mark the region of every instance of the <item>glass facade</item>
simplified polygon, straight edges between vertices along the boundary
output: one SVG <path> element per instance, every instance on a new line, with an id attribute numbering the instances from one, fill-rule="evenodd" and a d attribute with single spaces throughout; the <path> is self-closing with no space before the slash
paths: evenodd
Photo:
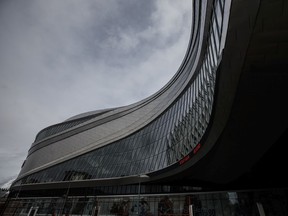
<path id="1" fill-rule="evenodd" d="M 159 195 L 149 194 L 145 194 L 110 196 L 73 196 L 69 195 L 58 197 L 28 197 L 24 199 L 12 198 L 9 203 L 3 216 L 22 216 L 50 215 L 54 216 L 63 215 L 88 216 L 105 215 L 130 216 L 128 215 L 153 216 L 205 216 L 254 216 L 271 215 L 284 216 L 288 215 L 287 191 L 271 190 L 267 191 L 242 191 L 199 193 L 173 194 L 163 194 Z"/>
<path id="2" fill-rule="evenodd" d="M 25 177 L 15 183 L 15 185 L 26 184 L 93 179 L 109 178 L 136 175 L 154 172 L 175 164 L 191 152 L 195 151 L 195 147 L 199 148 L 201 140 L 208 125 L 212 111 L 217 68 L 219 64 L 221 52 L 220 45 L 222 30 L 224 3 L 222 0 L 218 0 L 214 2 L 212 15 L 211 19 L 207 50 L 200 68 L 194 75 L 186 87 L 172 105 L 152 122 L 140 130 L 125 138 L 90 152 Z M 195 60 L 199 44 L 199 26 L 201 21 L 200 17 L 201 5 L 200 1 L 193 1 L 193 10 L 194 27 L 192 33 L 191 48 L 188 54 L 191 58 Z M 191 72 L 193 65 L 187 65 L 188 69 L 185 73 L 181 74 L 181 80 L 186 80 Z M 53 129 L 57 130 L 58 126 L 45 130 L 38 135 L 37 139 L 43 136 Z M 175 84 L 178 85 L 183 85 L 182 81 Z"/>

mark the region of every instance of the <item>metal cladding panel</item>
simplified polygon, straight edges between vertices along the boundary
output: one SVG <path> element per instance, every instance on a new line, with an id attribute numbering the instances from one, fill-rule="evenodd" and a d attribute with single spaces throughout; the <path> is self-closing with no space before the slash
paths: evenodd
<path id="1" fill-rule="evenodd" d="M 189 63 L 192 60 L 188 58 L 188 67 L 180 68 L 181 74 L 173 84 L 159 94 L 157 93 L 144 100 L 129 106 L 119 108 L 88 121 L 83 124 L 79 125 L 79 127 L 88 123 L 95 122 L 100 119 L 106 118 L 112 115 L 123 112 L 127 112 L 127 114 L 100 125 L 60 140 L 40 148 L 28 156 L 25 165 L 21 168 L 20 176 L 59 163 L 68 159 L 100 147 L 127 136 L 132 133 L 140 129 L 158 116 L 170 105 L 171 105 L 187 85 L 193 75 L 196 65 Z M 32 145 L 33 146 L 41 145 L 41 140 L 40 142 Z"/>
<path id="2" fill-rule="evenodd" d="M 156 117 L 171 103 L 172 103 L 175 96 L 175 89 L 170 89 L 165 92 L 158 98 L 144 106 L 122 117 L 108 122 L 97 127 L 95 127 L 67 138 L 58 141 L 39 149 L 27 157 L 26 163 L 21 170 L 20 175 L 50 166 L 61 162 L 73 157 L 103 146 L 126 136 L 136 131 Z M 183 85 L 178 85 L 179 87 L 183 87 Z"/>

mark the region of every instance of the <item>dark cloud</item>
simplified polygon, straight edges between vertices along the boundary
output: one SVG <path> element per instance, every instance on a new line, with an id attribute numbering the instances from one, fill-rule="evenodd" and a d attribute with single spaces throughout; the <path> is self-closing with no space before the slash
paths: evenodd
<path id="1" fill-rule="evenodd" d="M 149 0 L 141 1 L 127 0 L 123 1 L 113 0 L 87 0 L 83 1 L 75 0 L 51 0 L 47 1 L 29 0 L 8 0 L 0 2 L 0 98 L 1 102 L 0 111 L 0 180 L 18 173 L 30 146 L 38 132 L 45 127 L 62 121 L 77 114 L 88 111 L 130 104 L 146 97 L 160 89 L 174 74 L 178 68 L 184 56 L 188 42 L 191 20 L 190 10 L 191 4 L 190 0 Z"/>

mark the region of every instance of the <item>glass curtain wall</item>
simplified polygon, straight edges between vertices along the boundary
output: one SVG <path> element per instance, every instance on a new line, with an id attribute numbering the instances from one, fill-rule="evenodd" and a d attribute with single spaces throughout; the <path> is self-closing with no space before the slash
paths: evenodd
<path id="1" fill-rule="evenodd" d="M 111 197 L 107 196 L 101 196 L 97 197 L 89 196 L 76 197 L 70 196 L 43 198 L 30 198 L 18 200 L 16 199 L 11 200 L 3 216 L 34 216 L 46 215 L 57 216 L 61 215 L 90 216 L 102 215 L 117 216 L 127 216 L 131 215 L 150 216 L 188 216 L 192 214 L 198 216 L 202 215 L 209 216 L 231 216 L 235 215 L 250 216 L 258 216 L 260 211 L 264 211 L 265 215 L 271 215 L 284 216 L 288 215 L 287 202 L 287 191 L 281 191 L 274 190 L 270 191 L 231 192 L 229 192 L 183 194 L 183 195 L 172 194 L 152 195 L 116 196 Z"/>

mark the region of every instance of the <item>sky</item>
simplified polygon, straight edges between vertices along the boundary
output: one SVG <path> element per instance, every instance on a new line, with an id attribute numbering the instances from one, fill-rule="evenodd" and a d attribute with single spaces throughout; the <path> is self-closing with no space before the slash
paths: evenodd
<path id="1" fill-rule="evenodd" d="M 168 82 L 176 72 L 182 61 L 186 51 L 190 34 L 191 24 L 191 0 L 120 0 L 6 0 L 0 0 L 0 185 L 16 177 L 32 143 L 40 130 L 51 125 L 61 122 L 75 115 L 90 111 L 127 105 L 138 101 L 153 94 Z"/>

